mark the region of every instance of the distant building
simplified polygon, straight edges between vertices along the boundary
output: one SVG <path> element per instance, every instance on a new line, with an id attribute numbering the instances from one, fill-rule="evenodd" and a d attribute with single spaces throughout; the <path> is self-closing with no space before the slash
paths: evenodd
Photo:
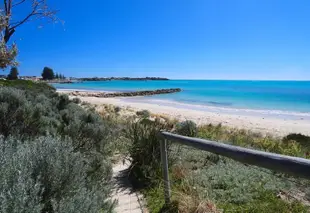
<path id="1" fill-rule="evenodd" d="M 42 80 L 42 77 L 40 76 L 20 76 L 20 79 L 26 80 L 37 81 Z"/>
<path id="2" fill-rule="evenodd" d="M 0 75 L 0 79 L 2 80 L 6 80 L 7 79 L 7 75 Z"/>

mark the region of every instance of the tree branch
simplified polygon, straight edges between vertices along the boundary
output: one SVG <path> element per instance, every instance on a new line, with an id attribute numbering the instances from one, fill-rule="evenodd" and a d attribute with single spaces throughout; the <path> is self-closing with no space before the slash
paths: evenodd
<path id="1" fill-rule="evenodd" d="M 12 7 L 18 6 L 19 5 L 26 1 L 27 0 L 22 0 L 12 5 Z"/>
<path id="2" fill-rule="evenodd" d="M 32 0 L 31 11 L 22 19 L 18 21 L 12 22 L 11 14 L 12 8 L 19 5 L 27 2 L 27 0 L 4 0 L 5 11 L 7 19 L 9 20 L 5 23 L 4 36 L 5 43 L 7 43 L 12 35 L 13 35 L 17 27 L 18 27 L 31 20 L 35 20 L 31 18 L 36 16 L 36 19 L 44 18 L 48 18 L 52 21 L 56 21 L 56 19 L 55 15 L 57 11 L 50 10 L 47 5 L 46 0 Z"/>
<path id="3" fill-rule="evenodd" d="M 10 27 L 9 30 L 12 30 L 26 22 L 29 18 L 35 15 L 38 15 L 42 13 L 38 13 L 36 12 L 39 5 L 43 0 L 39 2 L 35 2 L 37 3 L 33 6 L 33 8 L 32 12 L 21 21 L 19 22 L 15 25 Z"/>
<path id="4" fill-rule="evenodd" d="M 9 30 L 12 30 L 19 26 L 23 24 L 27 21 L 28 21 L 29 18 L 35 15 L 38 15 L 40 13 L 32 13 L 30 14 L 23 19 L 23 20 L 19 22 L 15 25 L 9 28 Z"/>
<path id="5" fill-rule="evenodd" d="M 11 15 L 12 1 L 13 0 L 8 0 L 8 6 L 7 4 L 8 9 L 7 7 L 7 14 L 8 12 L 7 16 L 10 17 Z"/>
<path id="6" fill-rule="evenodd" d="M 5 14 L 8 15 L 8 9 L 7 4 L 7 0 L 4 0 Z"/>

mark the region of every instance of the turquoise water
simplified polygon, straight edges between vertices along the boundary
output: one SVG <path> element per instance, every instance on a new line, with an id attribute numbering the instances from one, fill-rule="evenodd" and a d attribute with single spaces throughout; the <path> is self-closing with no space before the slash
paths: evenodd
<path id="1" fill-rule="evenodd" d="M 169 81 L 112 81 L 86 82 L 70 84 L 53 84 L 57 89 L 75 89 L 103 91 L 124 91 L 147 90 L 170 88 L 181 88 L 182 92 L 178 93 L 152 96 L 153 97 L 145 97 L 145 100 L 162 100 L 178 102 L 197 105 L 245 109 L 274 110 L 310 113 L 310 81 L 241 81 L 219 80 L 171 80 Z"/>

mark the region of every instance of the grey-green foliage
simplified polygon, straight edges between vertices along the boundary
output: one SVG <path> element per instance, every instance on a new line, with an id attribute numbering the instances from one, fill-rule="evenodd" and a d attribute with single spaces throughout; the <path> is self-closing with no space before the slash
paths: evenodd
<path id="1" fill-rule="evenodd" d="M 22 139 L 32 138 L 37 136 L 48 135 L 59 135 L 63 137 L 70 137 L 75 148 L 84 151 L 94 151 L 102 153 L 106 153 L 106 146 L 110 138 L 112 131 L 108 123 L 103 120 L 98 114 L 90 110 L 86 110 L 69 100 L 68 96 L 62 95 L 51 97 L 47 97 L 42 93 L 33 92 L 33 93 L 9 87 L 2 87 L 0 90 L 0 133 L 6 137 L 10 135 L 13 135 Z"/>
<path id="2" fill-rule="evenodd" d="M 93 182 L 87 174 L 89 171 L 89 165 L 84 162 L 88 160 L 80 153 L 75 152 L 68 141 L 63 141 L 49 137 L 41 137 L 33 141 L 28 141 L 22 142 L 13 138 L 0 139 L 0 212 L 5 213 L 15 213 L 27 212 L 31 213 L 52 212 L 65 213 L 72 212 L 81 212 L 98 213 L 101 209 L 105 212 L 110 212 L 114 204 L 109 200 L 110 190 L 107 178 L 100 181 Z M 105 170 L 111 170 L 107 166 Z"/>
<path id="3" fill-rule="evenodd" d="M 112 133 L 112 129 L 108 125 L 99 115 L 90 111 L 86 111 L 79 106 L 73 103 L 69 103 L 65 109 L 60 111 L 62 119 L 61 127 L 61 134 L 68 136 L 72 139 L 74 148 L 76 149 L 80 149 L 83 151 L 92 150 L 96 150 L 97 152 L 104 153 L 106 150 L 107 141 L 111 138 L 109 137 Z"/>
<path id="4" fill-rule="evenodd" d="M 49 119 L 49 106 L 42 99 L 47 98 L 43 95 L 39 95 L 37 98 L 37 101 L 29 101 L 27 98 L 26 93 L 22 91 L 17 89 L 4 87 L 5 88 L 0 88 L 0 133 L 6 137 L 10 135 L 17 135 L 21 138 L 45 134 L 46 130 L 45 127 L 52 124 L 52 120 Z"/>
<path id="5" fill-rule="evenodd" d="M 198 130 L 197 126 L 195 122 L 190 120 L 186 120 L 186 121 L 181 122 L 176 125 L 176 132 L 179 134 L 191 137 L 193 137 L 197 136 Z"/>
<path id="6" fill-rule="evenodd" d="M 73 102 L 77 104 L 80 104 L 81 103 L 81 99 L 76 97 L 72 99 Z"/>
<path id="7" fill-rule="evenodd" d="M 250 202 L 260 195 L 262 192 L 267 190 L 275 192 L 279 190 L 284 190 L 289 188 L 293 185 L 288 181 L 286 181 L 276 176 L 272 171 L 240 163 L 229 159 L 205 152 L 185 149 L 180 155 L 182 155 L 181 163 L 186 161 L 191 166 L 190 170 L 193 171 L 188 178 L 190 185 L 195 186 L 202 197 L 206 197 L 221 203 L 227 203 L 242 204 Z"/>
<path id="8" fill-rule="evenodd" d="M 38 94 L 38 91 L 20 90 L 9 87 L 0 88 L 0 133 L 6 137 L 12 135 L 22 140 L 36 138 L 34 137 L 47 135 L 60 136 L 63 138 L 70 138 L 75 151 L 78 151 L 89 157 L 87 162 L 93 167 L 91 174 L 99 178 L 103 175 L 107 175 L 100 169 L 105 166 L 102 162 L 107 160 L 108 156 L 111 152 L 110 145 L 112 142 L 112 137 L 116 131 L 115 124 L 112 128 L 110 122 L 105 121 L 96 113 L 90 110 L 86 110 L 69 100 L 68 96 L 64 95 L 54 95 L 50 94 L 48 98 L 43 92 Z"/>
<path id="9" fill-rule="evenodd" d="M 95 212 L 96 205 L 97 200 L 105 201 L 111 186 L 105 182 L 111 178 L 111 164 L 110 160 L 111 146 L 118 130 L 117 124 L 112 123 L 108 120 L 103 120 L 95 111 L 85 109 L 69 100 L 68 96 L 64 95 L 59 95 L 47 85 L 36 84 L 25 81 L 15 81 L 7 87 L 0 87 L 0 134 L 14 145 L 16 140 L 8 139 L 12 137 L 20 140 L 18 147 L 18 152 L 14 153 L 17 157 L 12 165 L 16 166 L 21 165 L 20 167 L 33 166 L 33 170 L 25 170 L 30 173 L 23 173 L 24 176 L 16 178 L 17 180 L 27 184 L 14 189 L 11 184 L 6 187 L 17 191 L 8 193 L 5 199 L 18 200 L 26 201 L 28 206 L 32 206 L 31 201 L 35 202 L 30 210 L 25 209 L 24 212 L 36 212 L 34 208 L 42 208 L 31 195 L 41 194 L 41 201 L 47 199 L 47 203 L 44 202 L 44 208 L 53 208 L 55 212 Z M 41 136 L 49 136 L 47 140 L 58 142 L 50 142 L 56 146 L 60 139 L 70 148 L 63 147 L 63 151 L 59 153 L 49 147 L 39 147 L 31 157 L 32 161 L 25 156 L 16 155 L 18 153 L 23 153 L 25 149 L 29 154 L 31 149 L 35 151 L 32 141 Z M 77 183 L 82 179 L 70 179 L 70 174 L 74 174 L 77 177 L 82 178 L 84 182 Z M 70 160 L 71 164 L 63 165 L 62 162 L 66 162 Z M 10 177 L 3 177 L 7 180 L 12 179 L 14 175 Z M 112 206 L 106 206 L 105 209 L 110 209 Z M 5 208 L 7 213 L 12 211 Z M 69 181 L 68 188 L 66 188 L 67 181 Z M 39 174 L 34 177 L 35 171 Z M 4 197 L 0 193 L 0 199 Z M 12 201 L 2 204 L 6 205 Z M 23 187 L 26 187 L 22 194 Z M 80 171 L 83 173 L 73 173 Z M 16 206 L 16 212 L 19 212 Z M 27 166 L 24 162 L 28 162 Z M 14 186 L 18 186 L 17 182 Z M 32 194 L 30 190 L 34 190 Z M 25 206 L 20 203 L 18 205 Z M 13 87 L 21 88 L 17 89 Z"/>

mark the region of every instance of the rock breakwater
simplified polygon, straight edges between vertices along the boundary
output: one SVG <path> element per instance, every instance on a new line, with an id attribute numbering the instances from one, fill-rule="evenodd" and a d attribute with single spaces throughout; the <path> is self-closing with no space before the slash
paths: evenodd
<path id="1" fill-rule="evenodd" d="M 75 91 L 68 93 L 69 96 L 73 96 L 90 97 L 110 98 L 113 97 L 123 97 L 142 96 L 148 96 L 162 94 L 167 94 L 172 93 L 181 92 L 181 89 L 179 88 L 172 88 L 168 89 L 151 90 L 141 91 L 125 92 L 121 92 L 111 93 L 103 92 L 79 91 Z"/>

